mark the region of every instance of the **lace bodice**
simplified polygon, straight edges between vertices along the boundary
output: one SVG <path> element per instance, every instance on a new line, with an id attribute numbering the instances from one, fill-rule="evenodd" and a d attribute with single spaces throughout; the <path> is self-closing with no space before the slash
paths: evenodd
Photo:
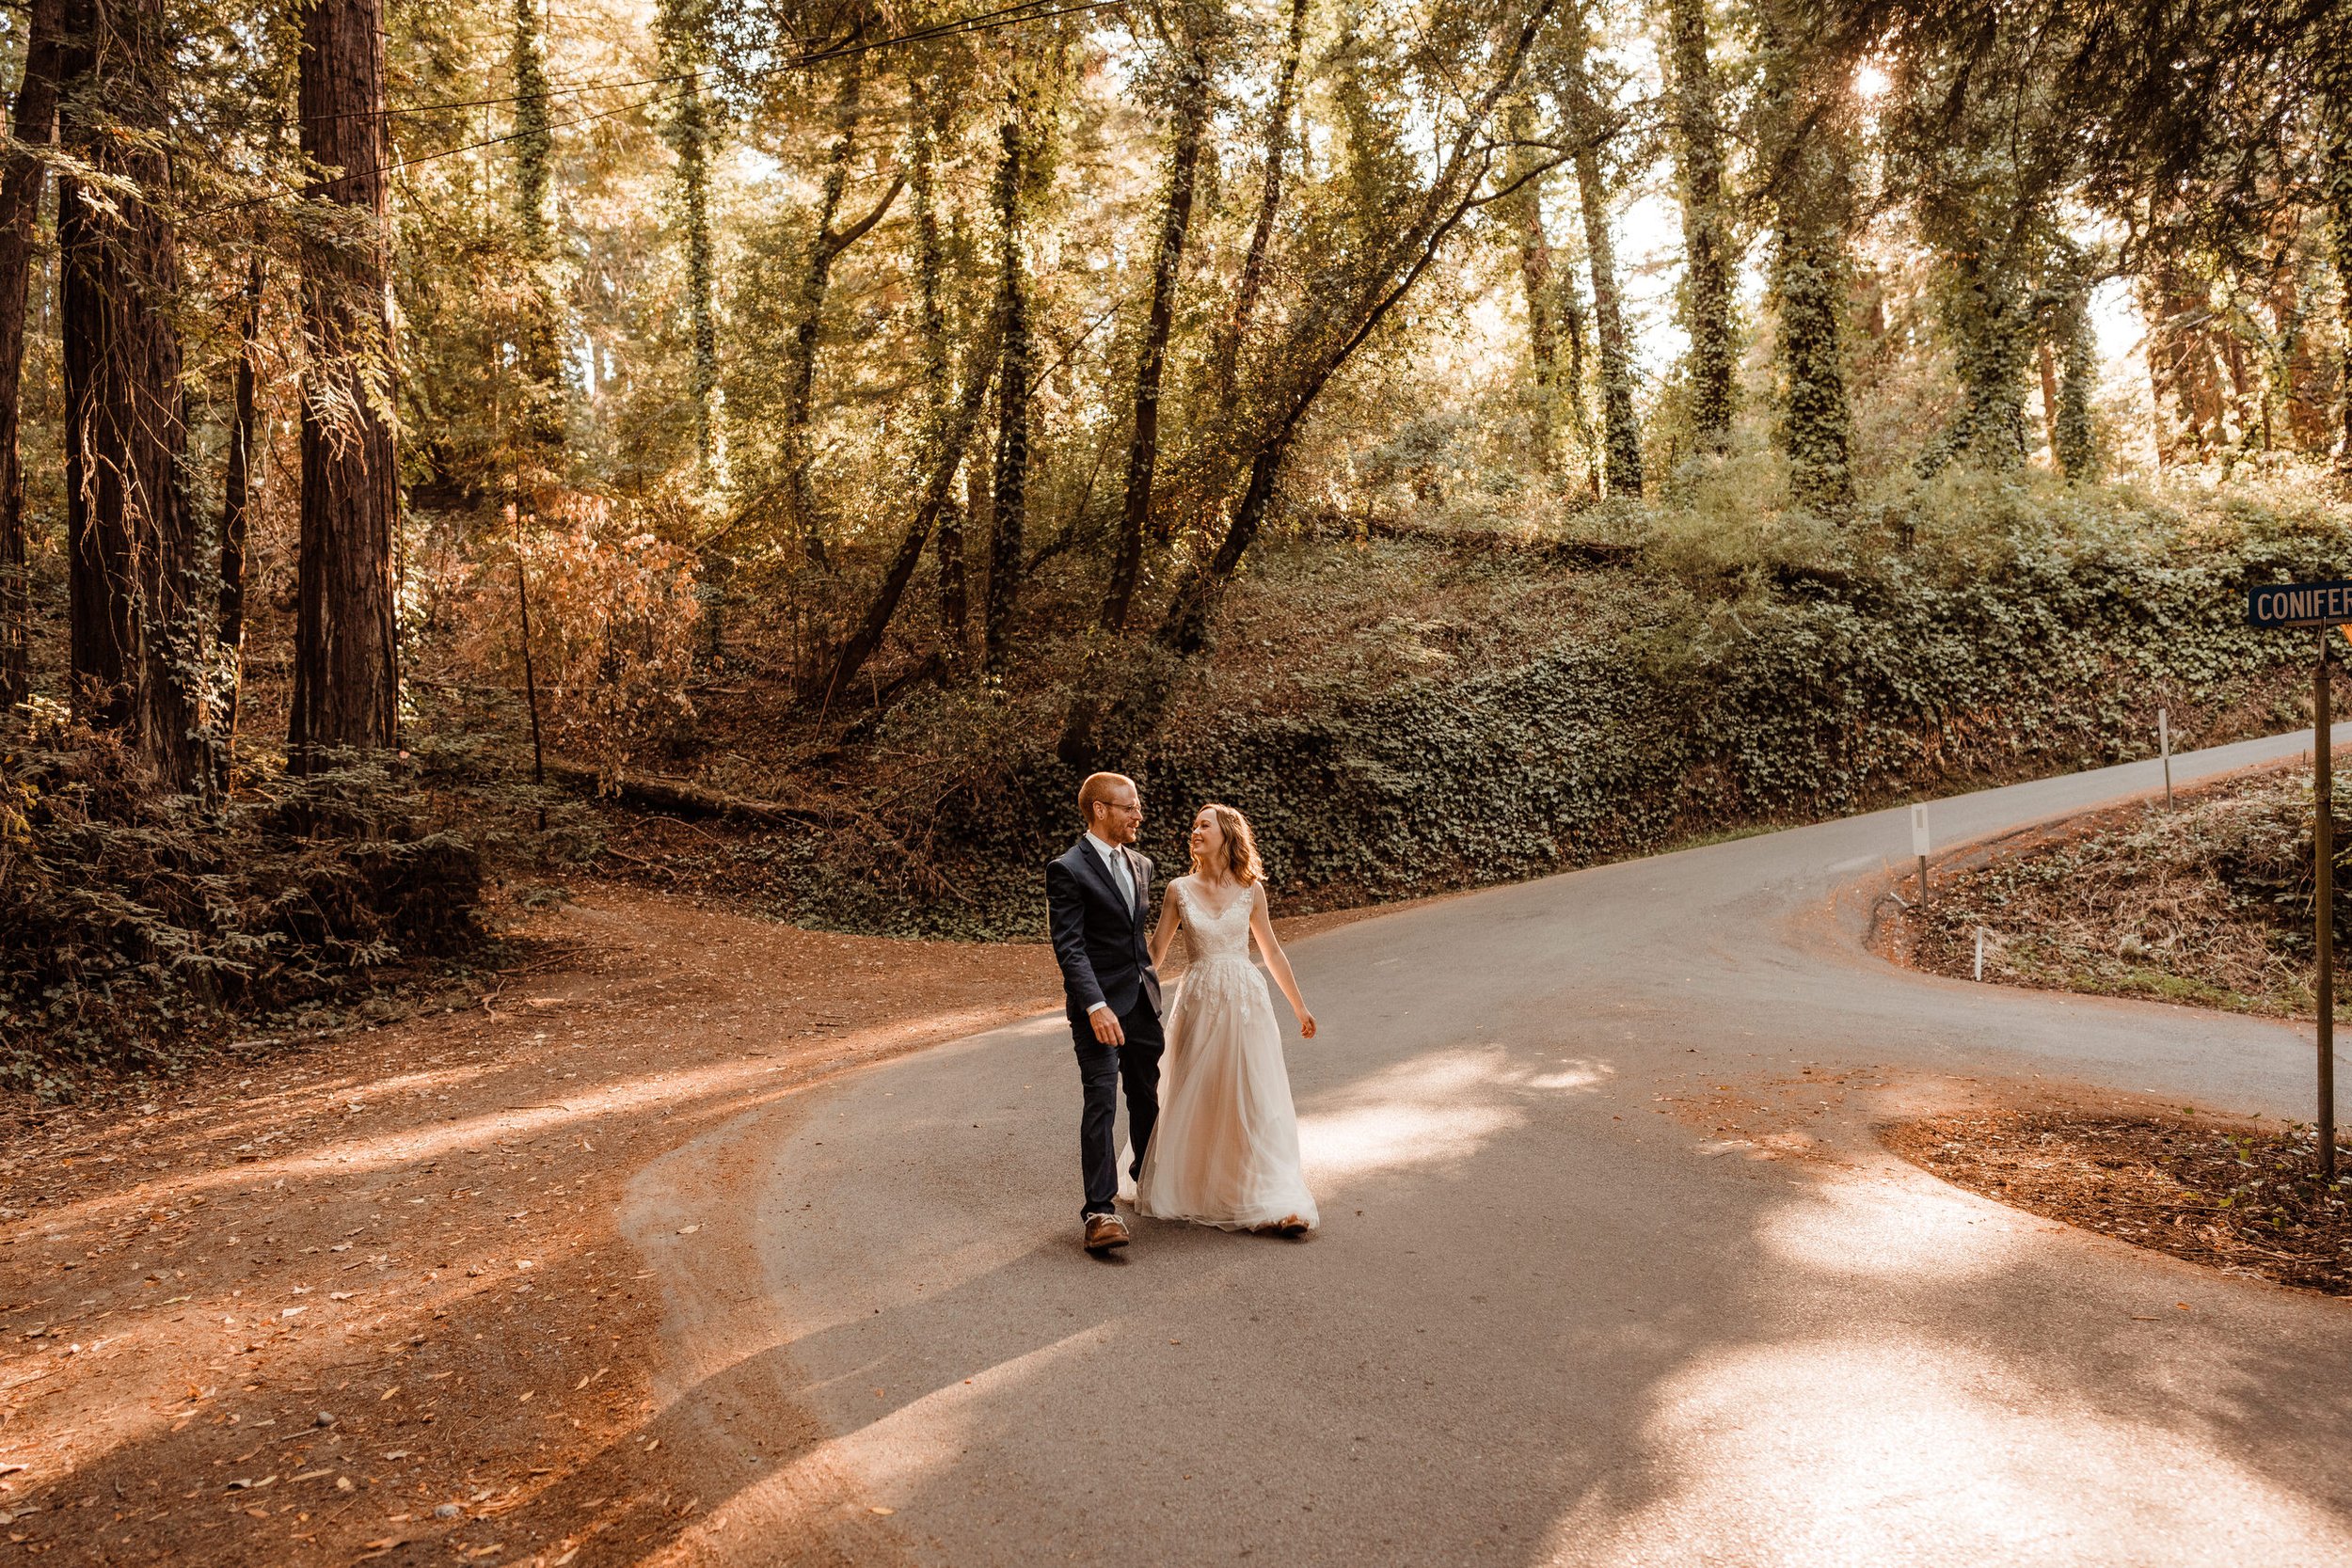
<path id="1" fill-rule="evenodd" d="M 1228 891 L 1226 900 L 1220 907 L 1190 876 L 1177 879 L 1170 888 L 1181 900 L 1180 911 L 1187 958 L 1193 966 L 1222 960 L 1249 961 L 1250 914 L 1259 893 L 1256 885 Z"/>

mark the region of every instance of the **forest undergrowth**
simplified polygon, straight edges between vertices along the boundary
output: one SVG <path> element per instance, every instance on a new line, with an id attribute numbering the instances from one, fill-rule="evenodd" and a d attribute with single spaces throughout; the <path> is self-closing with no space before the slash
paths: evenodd
<path id="1" fill-rule="evenodd" d="M 441 1005 L 509 957 L 499 911 L 547 895 L 530 874 L 577 855 L 584 815 L 575 801 L 539 797 L 474 768 L 465 747 L 333 757 L 308 776 L 258 770 L 215 802 L 160 791 L 115 738 L 59 724 L 0 752 L 0 1088 L 56 1099 L 105 1079 L 165 1076 L 226 1049 L 253 1051 L 352 1024 L 374 1025 Z"/>
<path id="2" fill-rule="evenodd" d="M 2300 642 L 2242 626 L 2245 585 L 2328 569 L 2347 530 L 2341 507 L 2290 488 L 2188 498 L 1956 475 L 1843 526 L 1740 507 L 1726 484 L 1681 507 L 1613 505 L 1551 516 L 1491 497 L 1477 520 L 1295 514 L 1226 600 L 1212 652 L 1183 676 L 1164 721 L 1125 759 L 1148 800 L 1142 847 L 1167 865 L 1198 802 L 1224 799 L 1252 815 L 1285 904 L 1326 909 L 1479 885 L 1652 851 L 1693 836 L 1819 819 L 1919 795 L 2105 765 L 2152 753 L 2160 705 L 2184 748 L 2289 728 L 2304 717 Z M 1054 737 L 1083 669 L 1085 578 L 1073 572 L 1037 589 L 1038 651 L 994 687 L 939 685 L 908 655 L 853 703 L 777 721 L 773 695 L 741 673 L 698 693 L 692 738 L 628 766 L 697 778 L 725 796 L 795 800 L 805 818 L 777 823 L 607 821 L 621 874 L 717 892 L 798 923 L 893 934 L 1035 938 L 1042 916 L 1036 867 L 1066 841 L 1079 768 L 1057 761 Z"/>

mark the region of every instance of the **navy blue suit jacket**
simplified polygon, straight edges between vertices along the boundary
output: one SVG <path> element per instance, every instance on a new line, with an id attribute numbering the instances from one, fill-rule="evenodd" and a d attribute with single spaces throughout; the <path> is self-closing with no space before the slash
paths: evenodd
<path id="1" fill-rule="evenodd" d="M 1122 899 L 1109 872 L 1083 836 L 1068 852 L 1048 864 L 1046 875 L 1050 934 L 1063 977 L 1068 1010 L 1073 1021 L 1082 1022 L 1096 1003 L 1104 1003 L 1121 1017 L 1134 1008 L 1139 996 L 1148 997 L 1156 1012 L 1160 1004 L 1160 986 L 1149 954 L 1150 881 L 1153 868 L 1152 861 L 1122 846 L 1136 891 L 1132 903 Z"/>

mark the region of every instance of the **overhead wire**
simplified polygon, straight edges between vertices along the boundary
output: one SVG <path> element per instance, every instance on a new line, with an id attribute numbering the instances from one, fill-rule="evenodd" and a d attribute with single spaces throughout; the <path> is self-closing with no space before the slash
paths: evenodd
<path id="1" fill-rule="evenodd" d="M 434 108 L 476 108 L 520 103 L 574 92 L 628 86 L 667 86 L 717 74 L 739 81 L 757 80 L 887 48 L 981 33 L 1124 6 L 1129 0 L 1079 0 L 1056 6 L 1051 0 L 1026 0 L 1020 4 L 974 14 L 882 39 L 832 47 L 747 71 L 701 71 L 624 84 L 602 84 L 444 105 L 421 105 L 399 110 L 349 111 L 340 118 L 369 114 L 420 113 Z M 367 170 L 347 171 L 305 186 L 305 192 L 316 194 L 353 180 L 388 176 L 420 166 L 534 135 L 548 135 L 628 114 L 657 102 L 658 93 L 624 104 L 544 126 L 514 131 L 396 160 Z M 242 210 L 304 193 L 283 188 L 206 208 L 192 216 L 207 217 Z"/>
<path id="2" fill-rule="evenodd" d="M 905 34 L 831 46 L 804 53 L 769 66 L 740 71 L 715 68 L 633 79 L 585 81 L 552 86 L 539 92 L 329 112 L 294 118 L 296 124 L 373 117 L 384 119 L 555 100 L 591 92 L 674 85 L 711 75 L 747 81 L 889 47 L 987 29 L 984 24 L 1046 20 L 1018 15 L 1051 5 L 1053 0 L 1021 0 L 995 9 L 948 19 Z M 1094 4 L 1071 8 L 1076 9 L 1101 8 L 1125 0 L 1097 0 Z"/>

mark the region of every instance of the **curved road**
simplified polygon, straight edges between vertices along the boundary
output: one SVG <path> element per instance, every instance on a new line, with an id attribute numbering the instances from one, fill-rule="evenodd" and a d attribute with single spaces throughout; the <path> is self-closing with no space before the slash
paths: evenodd
<path id="1" fill-rule="evenodd" d="M 1324 1034 L 1289 1046 L 1304 1141 L 1327 1225 L 1304 1244 L 1141 1222 L 1128 1253 L 1100 1263 L 1074 1246 L 1076 1081 L 1058 1014 L 899 1060 L 737 1120 L 647 1171 L 633 1190 L 631 1226 L 668 1291 L 666 1422 L 711 1481 L 681 1556 L 698 1560 L 1174 1564 L 2133 1564 L 2352 1560 L 2352 1306 L 2203 1271 L 1964 1195 L 1878 1151 L 1867 1124 L 1898 1109 L 2074 1081 L 2231 1110 L 2309 1116 L 2308 1029 L 2179 1008 L 2001 990 L 1902 974 L 1862 952 L 1867 898 L 1909 855 L 1907 818 L 1896 810 L 1421 905 L 1314 938 L 1294 953 Z M 1933 808 L 1940 841 L 1973 840 L 2155 787 L 2152 763 L 1960 797 Z M 2182 780 L 2309 748 L 2288 736 L 2175 759 Z M 1710 1096 L 1750 1110 L 1699 1116 Z"/>

